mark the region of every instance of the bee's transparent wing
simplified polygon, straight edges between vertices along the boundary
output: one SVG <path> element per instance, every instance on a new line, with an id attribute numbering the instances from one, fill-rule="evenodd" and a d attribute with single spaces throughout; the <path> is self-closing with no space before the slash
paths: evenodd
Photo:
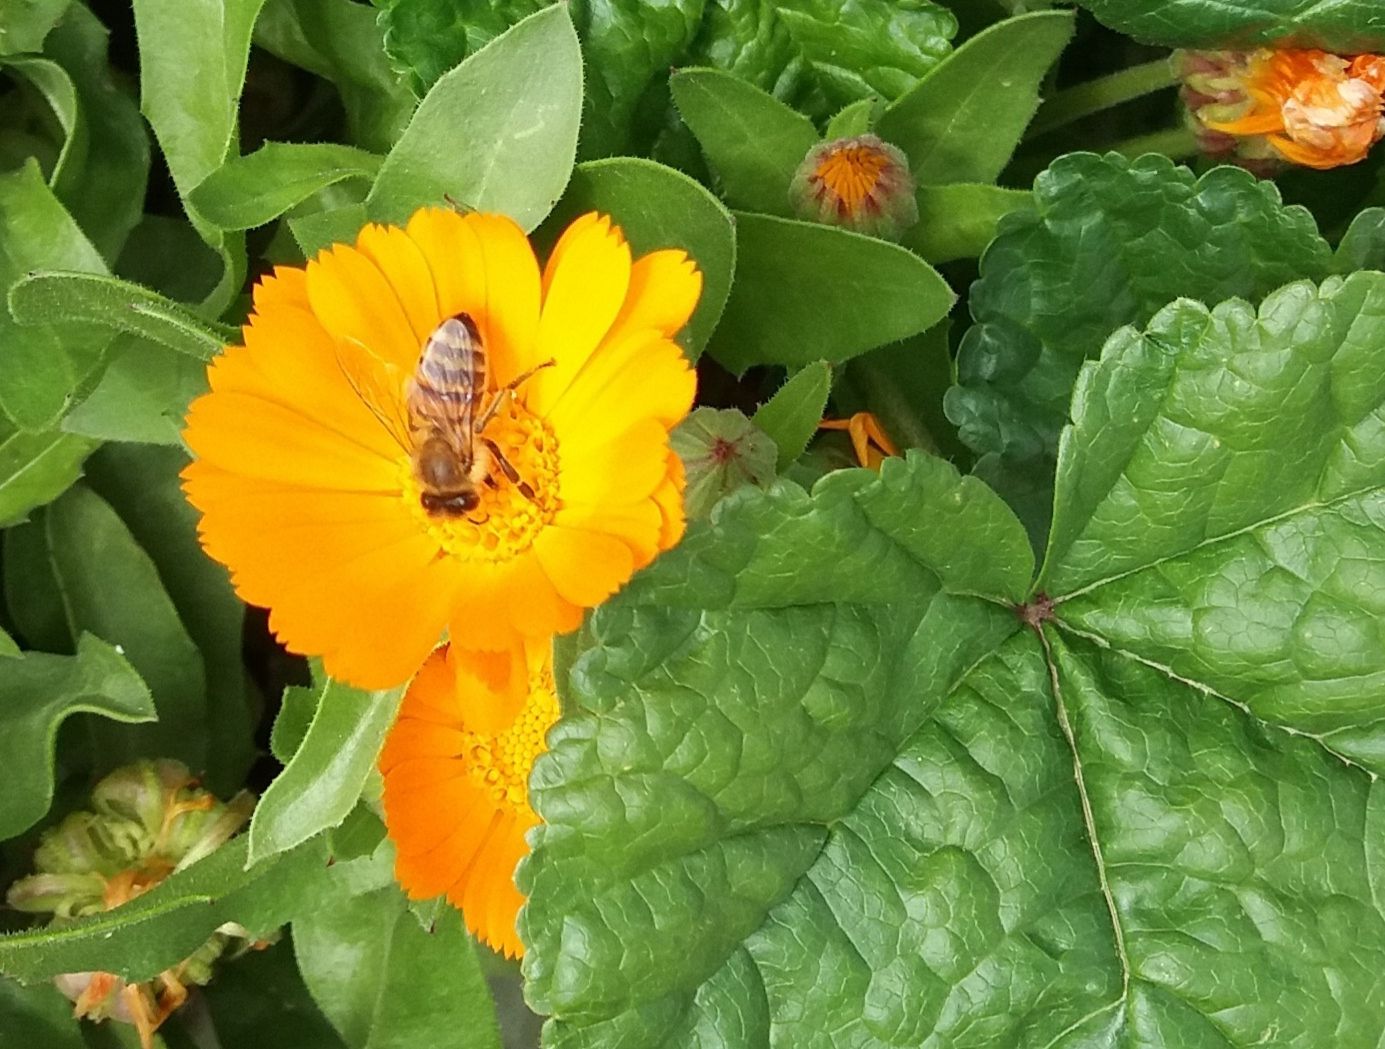
<path id="1" fill-rule="evenodd" d="M 357 340 L 347 339 L 338 341 L 337 360 L 342 373 L 353 390 L 404 452 L 410 452 L 413 444 L 406 400 L 406 385 L 411 379 L 398 367 L 383 360 Z"/>

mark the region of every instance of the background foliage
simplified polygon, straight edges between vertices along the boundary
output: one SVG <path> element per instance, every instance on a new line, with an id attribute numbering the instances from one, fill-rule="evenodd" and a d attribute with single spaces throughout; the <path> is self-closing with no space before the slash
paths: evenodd
<path id="1" fill-rule="evenodd" d="M 52 1049 L 133 1044 L 125 1028 L 77 1024 L 49 977 L 101 968 L 142 980 L 177 962 L 223 921 L 281 940 L 224 968 L 159 1034 L 166 1048 L 496 1046 L 549 1046 L 1309 1047 L 1377 1045 L 1385 1029 L 1382 583 L 1385 468 L 1385 188 L 1378 156 L 1340 172 L 1286 172 L 1272 182 L 1198 160 L 1175 109 L 1166 49 L 1275 42 L 1385 51 L 1385 18 L 1373 3 L 1085 0 L 1077 11 L 1030 0 L 539 2 L 436 0 L 16 0 L 0 11 L 0 754 L 0 874 L 26 873 L 39 833 L 79 806 L 94 779 L 136 756 L 181 758 L 224 797 L 248 784 L 261 798 L 248 833 L 119 910 L 48 928 L 5 913 L 0 964 L 0 1045 Z M 181 415 L 246 312 L 250 279 L 445 198 L 514 215 L 542 246 L 585 210 L 613 213 L 637 251 L 683 246 L 704 270 L 705 293 L 682 340 L 699 367 L 701 408 L 677 438 L 691 472 L 689 537 L 560 644 L 562 719 L 531 783 L 543 824 L 522 867 L 524 974 L 470 942 L 455 912 L 395 888 L 373 766 L 401 692 L 362 693 L 283 653 L 200 547 L 178 484 Z M 906 153 L 922 220 L 896 244 L 798 218 L 787 195 L 794 168 L 817 142 L 871 130 Z M 858 471 L 819 418 L 873 410 L 908 456 Z"/>

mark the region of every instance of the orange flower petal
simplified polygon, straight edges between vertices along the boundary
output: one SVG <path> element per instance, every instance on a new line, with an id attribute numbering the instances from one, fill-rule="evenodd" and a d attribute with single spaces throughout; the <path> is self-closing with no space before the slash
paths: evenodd
<path id="1" fill-rule="evenodd" d="M 361 230 L 357 243 L 357 249 L 377 267 L 396 296 L 412 329 L 415 358 L 425 342 L 445 315 L 440 310 L 432 269 L 418 244 L 401 228 L 370 224 Z"/>
<path id="2" fill-rule="evenodd" d="M 577 605 L 591 607 L 606 599 L 628 580 L 634 569 L 634 559 L 630 548 L 620 540 L 605 533 L 572 528 L 552 527 L 543 532 L 535 546 L 539 561 L 560 595 Z"/>
<path id="3" fill-rule="evenodd" d="M 654 419 L 641 419 L 614 438 L 595 446 L 582 448 L 582 453 L 565 462 L 560 481 L 564 507 L 575 508 L 627 505 L 649 497 L 667 475 L 668 439 L 667 430 Z"/>
<path id="4" fill-rule="evenodd" d="M 695 309 L 703 287 L 703 275 L 684 251 L 665 249 L 644 256 L 634 262 L 625 301 L 608 337 L 615 341 L 631 331 L 647 328 L 655 329 L 671 339 L 687 324 Z"/>
<path id="5" fill-rule="evenodd" d="M 313 311 L 333 338 L 355 342 L 369 350 L 373 356 L 408 375 L 413 373 L 420 353 L 422 338 L 414 329 L 394 288 L 369 256 L 351 246 L 338 245 L 324 251 L 307 264 L 306 286 Z"/>
<path id="6" fill-rule="evenodd" d="M 532 248 L 520 227 L 506 216 L 475 213 L 464 218 L 475 231 L 482 248 L 486 283 L 486 302 L 478 320 L 489 351 L 497 385 L 503 385 L 541 360 L 536 344 L 541 298 L 539 269 Z"/>
<path id="7" fill-rule="evenodd" d="M 666 429 L 672 429 L 690 410 L 696 390 L 696 375 L 678 345 L 649 329 L 633 331 L 592 358 L 545 414 L 561 441 L 577 434 L 590 446 L 610 439 L 640 418 L 651 417 L 660 421 Z"/>

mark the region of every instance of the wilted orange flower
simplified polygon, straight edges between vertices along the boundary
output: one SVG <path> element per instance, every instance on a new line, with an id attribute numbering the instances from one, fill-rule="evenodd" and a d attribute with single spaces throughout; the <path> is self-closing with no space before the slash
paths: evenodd
<path id="1" fill-rule="evenodd" d="M 919 220 L 914 185 L 905 154 L 871 133 L 817 144 L 810 150 L 795 173 L 790 190 L 791 200 L 800 217 L 894 240 Z"/>
<path id="2" fill-rule="evenodd" d="M 1317 50 L 1261 50 L 1239 57 L 1239 92 L 1244 100 L 1233 106 L 1215 100 L 1194 110 L 1201 122 L 1210 130 L 1240 137 L 1261 137 L 1283 160 L 1320 170 L 1359 162 L 1385 134 L 1385 56 L 1364 55 L 1348 58 Z"/>
<path id="3" fill-rule="evenodd" d="M 846 431 L 851 441 L 857 460 L 861 467 L 878 471 L 885 458 L 902 454 L 872 412 L 857 412 L 848 418 L 823 420 L 818 427 L 825 430 Z"/>
<path id="4" fill-rule="evenodd" d="M 270 626 L 292 651 L 321 655 L 329 674 L 366 688 L 390 687 L 410 677 L 447 630 L 452 643 L 497 653 L 577 627 L 583 610 L 606 598 L 683 532 L 682 470 L 667 436 L 691 407 L 695 377 L 673 337 L 689 318 L 700 293 L 701 275 L 683 251 L 662 250 L 633 261 L 622 232 L 603 216 L 588 213 L 567 227 L 542 272 L 524 232 L 508 217 L 425 208 L 401 228 L 369 224 L 354 245 L 336 245 L 301 268 L 281 267 L 257 286 L 242 345 L 228 348 L 209 367 L 211 392 L 192 403 L 183 435 L 198 459 L 183 472 L 188 498 L 203 514 L 199 532 L 209 554 L 229 567 L 239 595 L 270 610 Z M 424 506 L 430 491 L 446 480 L 473 488 L 475 505 Z M 424 376 L 420 354 L 436 333 L 452 355 Z M 440 435 L 436 417 L 450 413 L 444 451 L 425 464 L 424 444 Z M 484 388 L 463 405 L 467 377 L 484 365 Z M 416 410 L 422 387 L 429 386 L 432 416 Z M 455 450 L 464 437 L 474 458 L 458 465 Z M 485 423 L 479 433 L 456 422 Z"/>
<path id="5" fill-rule="evenodd" d="M 380 757 L 386 827 L 396 847 L 396 878 L 412 898 L 423 899 L 443 894 L 463 912 L 468 929 L 495 949 L 513 957 L 524 952 L 514 926 L 522 898 L 512 879 L 517 863 L 528 852 L 524 834 L 539 821 L 528 803 L 527 783 L 534 761 L 545 748 L 545 735 L 560 713 L 554 689 L 550 644 L 530 645 L 516 674 L 527 679 L 527 695 L 519 714 L 503 732 L 491 733 L 479 728 L 474 715 L 497 702 L 470 653 L 453 646 L 434 652 L 412 683 Z"/>

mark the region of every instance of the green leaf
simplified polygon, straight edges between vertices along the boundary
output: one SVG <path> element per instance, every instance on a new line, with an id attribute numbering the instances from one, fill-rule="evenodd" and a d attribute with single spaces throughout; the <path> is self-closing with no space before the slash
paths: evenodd
<path id="1" fill-rule="evenodd" d="M 104 258 L 113 260 L 142 216 L 150 163 L 149 136 L 135 100 L 113 76 L 107 57 L 109 32 L 84 4 L 71 4 L 60 22 L 45 42 L 45 51 L 70 77 L 76 93 L 78 126 L 83 139 L 84 161 L 73 173 L 69 186 L 58 186 L 58 196 Z"/>
<path id="2" fill-rule="evenodd" d="M 316 691 L 316 711 L 304 737 L 284 769 L 265 792 L 253 816 L 249 833 L 249 863 L 256 864 L 294 847 L 323 830 L 339 825 L 354 807 L 394 718 L 405 687 L 370 693 L 328 679 Z"/>
<path id="3" fill-rule="evenodd" d="M 21 650 L 13 638 L 7 631 L 0 629 L 0 658 L 11 658 L 21 656 Z"/>
<path id="4" fill-rule="evenodd" d="M 995 24 L 973 38 L 939 64 L 917 86 L 887 107 L 876 124 L 879 136 L 901 148 L 909 158 L 912 173 L 920 186 L 964 182 L 991 183 L 1001 174 L 1039 104 L 1039 92 L 1045 76 L 1073 35 L 1074 17 L 1069 11 L 1036 12 Z"/>
<path id="5" fill-rule="evenodd" d="M 78 641 L 76 655 L 67 656 L 33 652 L 5 660 L 0 678 L 0 756 L 7 774 L 6 790 L 0 795 L 0 840 L 11 839 L 35 824 L 48 810 L 53 797 L 54 752 L 58 728 L 72 714 L 87 712 L 126 723 L 149 722 L 156 717 L 153 699 L 137 672 L 116 648 L 86 633 Z"/>
<path id="6" fill-rule="evenodd" d="M 181 447 L 181 430 L 189 401 L 207 390 L 207 367 L 201 360 L 134 336 L 121 334 L 113 341 L 108 365 L 92 391 L 62 419 L 63 431 L 102 441 L 133 442 Z"/>
<path id="7" fill-rule="evenodd" d="M 941 276 L 915 255 L 895 245 L 837 228 L 753 214 L 736 213 L 737 277 L 711 347 L 713 356 L 737 373 L 756 363 L 803 365 L 819 360 L 842 361 L 872 348 L 927 329 L 946 315 L 956 297 Z"/>
<path id="8" fill-rule="evenodd" d="M 146 980 L 187 957 L 222 924 L 236 921 L 254 936 L 265 937 L 289 920 L 314 910 L 332 881 L 323 842 L 315 840 L 246 870 L 246 840 L 243 835 L 120 907 L 55 927 L 35 929 L 0 937 L 0 973 L 26 981 L 44 980 L 65 972 L 116 971 L 135 981 Z"/>
<path id="9" fill-rule="evenodd" d="M 147 338 L 205 363 L 238 337 L 234 329 L 208 322 L 154 291 L 119 279 L 87 273 L 36 272 L 19 281 L 10 289 L 9 306 L 19 324 L 41 325 L 59 316 Z"/>
<path id="10" fill-rule="evenodd" d="M 354 243 L 360 230 L 369 219 L 363 204 L 352 204 L 289 219 L 289 227 L 305 258 L 312 258 L 320 251 L 336 243 Z"/>
<path id="11" fill-rule="evenodd" d="M 400 890 L 392 887 L 352 898 L 338 895 L 293 923 L 294 945 L 301 974 L 317 1003 L 351 1049 L 408 1049 L 425 1045 L 433 1049 L 500 1049 L 501 1044 L 491 999 L 472 944 L 455 909 L 443 909 L 430 933 L 409 912 Z"/>
<path id="12" fill-rule="evenodd" d="M 20 55 L 5 60 L 0 67 L 25 80 L 42 96 L 62 134 L 62 141 L 48 177 L 49 186 L 62 197 L 66 197 L 75 178 L 76 169 L 86 162 L 87 130 L 84 122 L 79 122 L 78 106 L 75 86 L 65 70 L 50 59 L 35 55 Z"/>
<path id="13" fill-rule="evenodd" d="M 254 27 L 254 43 L 285 61 L 297 65 L 335 83 L 345 109 L 350 139 L 363 149 L 383 154 L 399 139 L 417 104 L 412 92 L 390 67 L 384 46 L 384 32 L 372 7 L 349 0 L 267 0 Z"/>
<path id="14" fill-rule="evenodd" d="M 404 134 L 386 158 L 366 204 L 370 215 L 379 220 L 402 221 L 421 205 L 442 205 L 449 196 L 465 207 L 508 214 L 528 230 L 537 225 L 557 201 L 572 171 L 581 112 L 582 66 L 577 37 L 565 5 L 556 4 L 524 20 L 440 79 L 423 100 Z M 459 148 L 459 143 L 485 144 L 483 148 Z"/>
<path id="15" fill-rule="evenodd" d="M 1075 154 L 1061 158 L 1034 183 L 1035 212 L 1010 215 L 981 261 L 981 278 L 971 288 L 970 309 L 975 322 L 957 352 L 958 384 L 948 395 L 946 409 L 965 443 L 979 453 L 997 452 L 1019 461 L 1052 455 L 1067 414 L 1072 384 L 1083 361 L 1096 355 L 1111 332 L 1125 324 L 1144 324 L 1169 300 L 1183 294 L 1214 302 L 1235 295 L 1258 299 L 1292 279 L 1323 277 L 1330 266 L 1329 250 L 1306 209 L 1284 206 L 1273 184 L 1231 167 L 1216 168 L 1201 178 L 1153 154 L 1131 162 L 1116 155 Z"/>
<path id="16" fill-rule="evenodd" d="M 40 985 L 24 987 L 12 980 L 0 980 L 0 1030 L 23 1033 L 25 1049 L 87 1049 L 77 1020 L 72 1014 L 72 1003 L 52 985 Z"/>
<path id="17" fill-rule="evenodd" d="M 838 403 L 841 411 L 870 410 L 900 448 L 919 448 L 958 462 L 966 462 L 966 450 L 956 440 L 942 410 L 943 397 L 953 378 L 950 350 L 950 322 L 944 321 L 920 335 L 879 348 L 852 360 L 847 367 L 847 381 L 859 390 L 861 403 Z"/>
<path id="18" fill-rule="evenodd" d="M 68 488 L 80 477 L 82 464 L 96 444 L 85 437 L 53 431 L 34 433 L 9 430 L 0 424 L 0 527 L 5 527 L 25 520 L 31 511 L 52 501 Z"/>
<path id="19" fill-rule="evenodd" d="M 42 536 L 41 552 L 48 563 L 62 606 L 69 647 L 87 632 L 117 646 L 148 685 L 158 711 L 158 724 L 139 729 L 103 730 L 100 763 L 109 769 L 135 757 L 175 757 L 194 769 L 206 768 L 209 740 L 204 662 L 163 586 L 156 567 L 109 504 L 85 486 L 70 489 L 29 526 Z"/>
<path id="20" fill-rule="evenodd" d="M 1214 308 L 1180 299 L 1140 331 L 1122 329 L 1081 375 L 1063 442 L 1054 530 L 1040 592 L 1020 604 L 1030 565 L 1021 528 L 986 487 L 920 455 L 885 462 L 878 480 L 855 470 L 828 475 L 809 496 L 789 487 L 739 494 L 585 622 L 563 690 L 567 710 L 530 782 L 541 823 L 520 873 L 529 998 L 549 1014 L 549 1045 L 751 1049 L 853 1045 L 1242 1048 L 1373 1043 L 1384 1022 L 1385 918 L 1380 909 L 1382 855 L 1380 566 L 1385 560 L 1385 273 L 1282 288 L 1258 310 L 1236 299 Z"/>
<path id="21" fill-rule="evenodd" d="M 1340 274 L 1347 274 L 1363 269 L 1385 269 L 1385 208 L 1373 207 L 1360 211 L 1355 217 L 1338 245 L 1333 257 L 1332 270 Z"/>
<path id="22" fill-rule="evenodd" d="M 823 361 L 800 369 L 766 402 L 754 414 L 751 422 L 773 440 L 778 450 L 777 466 L 781 472 L 803 453 L 821 421 L 831 387 L 831 367 Z"/>
<path id="23" fill-rule="evenodd" d="M 0 55 L 37 51 L 41 49 L 46 36 L 62 16 L 71 0 L 8 0 L 0 12 Z"/>
<path id="24" fill-rule="evenodd" d="M 1273 43 L 1282 46 L 1319 48 L 1346 54 L 1385 50 L 1385 15 L 1373 0 L 1338 0 L 1329 4 L 1316 0 L 1242 0 L 1236 3 L 1209 3 L 1204 0 L 1169 0 L 1153 6 L 1143 0 L 1080 0 L 1098 19 L 1114 29 L 1148 43 L 1174 47 L 1182 46 L 1208 48 L 1228 46 L 1247 48 Z"/>
<path id="25" fill-rule="evenodd" d="M 902 234 L 901 243 L 930 263 L 938 264 L 958 259 L 979 258 L 995 237 L 1001 220 L 1013 212 L 1032 212 L 1035 208 L 1033 193 L 987 185 L 957 183 L 938 186 L 920 186 L 916 196 L 919 213 L 918 222 Z"/>
<path id="26" fill-rule="evenodd" d="M 352 147 L 325 143 L 312 144 L 270 142 L 253 154 L 231 160 L 211 174 L 190 193 L 190 202 L 207 220 L 224 229 L 233 230 L 249 229 L 266 224 L 321 190 L 348 179 L 372 180 L 380 169 L 381 157 Z"/>
<path id="27" fill-rule="evenodd" d="M 825 141 L 862 135 L 872 130 L 880 99 L 873 97 L 868 97 L 849 104 L 833 115 L 827 124 L 823 136 Z"/>
<path id="28" fill-rule="evenodd" d="M 794 172 L 820 138 L 811 121 L 771 95 L 740 78 L 712 69 L 694 69 L 677 71 L 669 82 L 680 116 L 696 136 L 731 206 L 791 218 L 789 188 Z"/>
<path id="29" fill-rule="evenodd" d="M 554 241 L 566 223 L 593 209 L 609 214 L 620 225 L 636 256 L 664 248 L 682 248 L 695 261 L 703 276 L 703 289 L 696 310 L 678 340 L 694 358 L 702 351 L 720 319 L 732 284 L 736 251 L 733 217 L 708 191 L 686 175 L 652 161 L 636 158 L 615 158 L 578 164 L 561 201 L 545 224 L 542 235 Z"/>
<path id="30" fill-rule="evenodd" d="M 181 489 L 180 473 L 190 460 L 182 449 L 113 444 L 98 451 L 88 463 L 88 485 L 117 512 L 143 550 L 149 555 L 189 637 L 197 646 L 206 669 L 208 732 L 214 742 L 200 771 L 208 788 L 228 797 L 241 787 L 256 756 L 251 700 L 252 690 L 242 655 L 245 609 L 234 593 L 226 570 L 204 554 L 197 533 L 200 515 L 188 503 Z"/>

